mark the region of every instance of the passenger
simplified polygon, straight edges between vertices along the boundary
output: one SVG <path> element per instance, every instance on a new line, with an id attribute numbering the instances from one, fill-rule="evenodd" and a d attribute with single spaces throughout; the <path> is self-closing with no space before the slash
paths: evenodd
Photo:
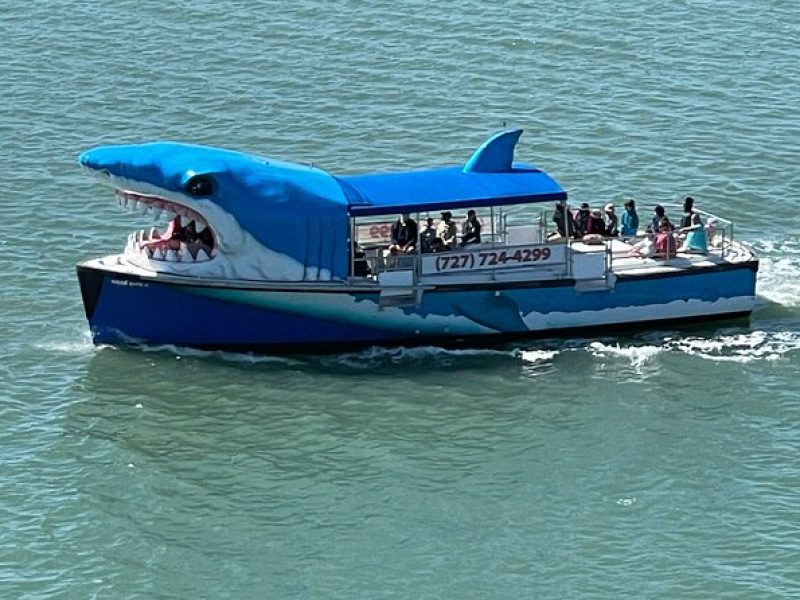
<path id="1" fill-rule="evenodd" d="M 675 227 L 669 220 L 666 216 L 664 207 L 660 205 L 656 205 L 654 208 L 654 216 L 646 230 L 649 233 L 657 233 L 659 230 L 660 224 L 662 220 L 666 219 L 670 231 L 674 231 Z"/>
<path id="2" fill-rule="evenodd" d="M 582 241 L 587 244 L 601 244 L 606 233 L 605 224 L 602 213 L 599 209 L 592 209 L 588 218 L 584 221 Z"/>
<path id="3" fill-rule="evenodd" d="M 437 238 L 436 233 L 436 229 L 434 226 L 434 219 L 428 216 L 425 227 L 420 234 L 420 248 L 422 253 L 429 253 L 434 252 L 434 246 L 435 248 Z"/>
<path id="4" fill-rule="evenodd" d="M 672 258 L 676 255 L 677 243 L 673 233 L 673 226 L 666 217 L 663 217 L 659 223 L 655 239 L 655 256 L 658 258 Z"/>
<path id="5" fill-rule="evenodd" d="M 618 219 L 614 211 L 614 207 L 612 203 L 607 203 L 604 208 L 604 234 L 608 237 L 616 237 L 619 235 L 618 224 Z"/>
<path id="6" fill-rule="evenodd" d="M 575 220 L 575 231 L 574 236 L 577 240 L 583 237 L 586 227 L 586 222 L 590 219 L 591 211 L 588 203 L 583 202 L 581 205 Z"/>
<path id="7" fill-rule="evenodd" d="M 402 214 L 398 220 L 392 225 L 391 232 L 391 243 L 388 247 L 388 255 L 394 255 L 404 253 L 411 253 L 415 251 L 418 237 L 418 230 L 417 223 L 411 218 L 409 214 Z"/>
<path id="8" fill-rule="evenodd" d="M 556 225 L 557 235 L 562 238 L 575 236 L 575 223 L 571 212 L 567 204 L 563 203 L 556 203 L 553 216 L 553 220 Z M 552 239 L 556 238 L 556 235 L 551 234 L 550 238 Z"/>
<path id="9" fill-rule="evenodd" d="M 354 240 L 352 242 L 353 266 L 353 276 L 358 277 L 365 277 L 371 274 L 371 270 L 368 263 L 364 249 Z"/>
<path id="10" fill-rule="evenodd" d="M 716 234 L 716 231 L 719 224 L 716 218 L 709 218 L 705 226 L 706 233 L 707 237 L 707 242 L 708 246 L 713 247 L 717 247 L 721 245 L 721 241 Z"/>
<path id="11" fill-rule="evenodd" d="M 621 215 L 621 226 L 622 224 L 621 235 L 624 237 L 631 237 L 637 235 L 639 224 L 639 220 L 635 205 L 635 201 L 632 199 L 627 199 L 624 203 L 625 212 Z"/>
<path id="12" fill-rule="evenodd" d="M 692 216 L 694 213 L 693 207 L 694 203 L 694 199 L 690 196 L 686 196 L 684 200 L 683 207 L 683 214 L 681 219 L 680 228 L 681 230 L 690 227 L 692 224 Z"/>
<path id="13" fill-rule="evenodd" d="M 684 202 L 684 211 L 679 232 L 685 236 L 681 245 L 678 249 L 678 252 L 704 254 L 708 254 L 708 238 L 699 213 L 693 210 L 694 199 L 688 196 Z"/>
<path id="14" fill-rule="evenodd" d="M 645 238 L 633 245 L 627 256 L 631 257 L 652 258 L 655 254 L 655 234 L 647 234 Z"/>
<path id="15" fill-rule="evenodd" d="M 452 219 L 452 212 L 446 211 L 441 213 L 441 219 L 436 229 L 437 239 L 437 245 L 434 251 L 445 251 L 453 249 L 457 244 L 458 233 L 456 224 Z"/>
<path id="16" fill-rule="evenodd" d="M 477 218 L 475 210 L 470 209 L 467 214 L 467 219 L 462 223 L 461 240 L 461 245 L 464 246 L 470 244 L 477 244 L 481 243 L 481 225 Z"/>

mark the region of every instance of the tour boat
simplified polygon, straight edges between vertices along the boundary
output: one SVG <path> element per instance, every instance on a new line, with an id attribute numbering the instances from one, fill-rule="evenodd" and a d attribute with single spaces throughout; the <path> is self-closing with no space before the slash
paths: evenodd
<path id="1" fill-rule="evenodd" d="M 748 316 L 753 311 L 758 260 L 746 246 L 733 239 L 733 224 L 723 219 L 705 217 L 711 238 L 706 254 L 681 252 L 661 258 L 631 255 L 638 236 L 583 239 L 551 234 L 553 210 L 574 211 L 562 186 L 542 169 L 515 161 L 515 149 L 522 130 L 502 131 L 484 142 L 463 165 L 376 174 L 334 175 L 318 168 L 224 149 L 168 142 L 97 147 L 80 155 L 82 167 L 113 188 L 120 208 L 167 223 L 130 233 L 123 251 L 76 265 L 86 315 L 95 344 L 173 345 L 207 349 L 274 353 L 335 351 L 368 346 L 483 345 L 517 338 L 607 334 L 684 322 Z M 459 226 L 468 210 L 474 210 L 481 227 L 480 242 L 425 247 L 420 243 L 396 255 L 387 251 L 393 224 L 401 216 L 416 223 L 418 236 L 429 217 L 437 225 L 446 211 Z"/>

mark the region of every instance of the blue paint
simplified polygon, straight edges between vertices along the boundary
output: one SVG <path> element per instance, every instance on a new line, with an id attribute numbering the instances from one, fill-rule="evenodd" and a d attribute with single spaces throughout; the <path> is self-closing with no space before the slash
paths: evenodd
<path id="1" fill-rule="evenodd" d="M 416 342 L 428 335 L 448 335 L 446 325 L 438 332 L 417 333 L 418 327 L 412 316 L 458 317 L 472 319 L 476 324 L 489 328 L 488 333 L 524 333 L 527 329 L 521 317 L 531 312 L 579 314 L 611 308 L 645 306 L 676 301 L 701 300 L 711 302 L 721 299 L 752 295 L 756 273 L 748 268 L 695 274 L 681 277 L 681 285 L 666 285 L 664 279 L 640 279 L 620 282 L 615 289 L 603 292 L 579 293 L 572 286 L 512 289 L 498 293 L 483 291 L 439 291 L 426 293 L 418 310 L 403 310 L 407 317 L 398 321 L 380 320 L 370 326 L 345 310 L 335 316 L 317 314 L 311 307 L 299 302 L 289 304 L 280 310 L 259 305 L 262 299 L 268 306 L 271 292 L 252 292 L 248 294 L 223 288 L 181 287 L 150 283 L 145 287 L 138 284 L 111 284 L 111 276 L 106 277 L 98 306 L 90 322 L 97 343 L 117 343 L 131 338 L 156 343 L 205 346 L 334 343 L 367 343 L 403 339 Z M 372 304 L 377 311 L 378 296 L 376 292 L 346 294 L 358 304 Z M 151 306 L 151 310 L 143 311 L 141 306 Z"/>

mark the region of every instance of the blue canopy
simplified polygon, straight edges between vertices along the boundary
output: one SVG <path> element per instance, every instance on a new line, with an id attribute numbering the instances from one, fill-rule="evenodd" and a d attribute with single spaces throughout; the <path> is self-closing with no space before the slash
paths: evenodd
<path id="1" fill-rule="evenodd" d="M 514 148 L 523 130 L 501 132 L 489 139 L 476 151 L 464 167 L 453 167 L 411 172 L 385 173 L 337 177 L 349 202 L 349 211 L 352 216 L 361 216 L 432 211 L 447 209 L 566 200 L 567 195 L 561 186 L 549 175 L 537 168 L 513 163 Z"/>

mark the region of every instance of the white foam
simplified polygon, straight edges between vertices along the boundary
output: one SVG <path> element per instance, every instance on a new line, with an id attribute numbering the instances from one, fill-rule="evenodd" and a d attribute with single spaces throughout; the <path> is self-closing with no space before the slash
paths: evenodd
<path id="1" fill-rule="evenodd" d="M 650 345 L 637 345 L 623 346 L 618 343 L 612 345 L 599 342 L 591 342 L 587 348 L 590 353 L 597 357 L 618 356 L 627 359 L 633 367 L 638 368 L 650 361 L 653 357 L 666 350 L 666 347 L 662 347 Z"/>
<path id="2" fill-rule="evenodd" d="M 762 360 L 771 361 L 778 360 L 789 354 L 800 350 L 800 332 L 792 331 L 770 332 L 758 330 L 741 334 L 723 335 L 712 339 L 692 337 L 669 341 L 667 345 L 670 349 L 711 361 L 745 363 Z"/>
<path id="3" fill-rule="evenodd" d="M 227 362 L 251 364 L 272 363 L 280 363 L 288 365 L 298 365 L 303 363 L 299 360 L 284 356 L 264 354 L 240 353 L 215 350 L 204 350 L 168 344 L 162 344 L 158 345 L 134 343 L 137 348 L 144 352 L 161 352 L 171 354 L 178 360 L 183 357 L 206 358 L 217 358 Z"/>
<path id="4" fill-rule="evenodd" d="M 757 286 L 757 294 L 773 302 L 789 307 L 800 306 L 800 240 L 764 240 L 753 244 L 760 261 Z"/>
<path id="5" fill-rule="evenodd" d="M 34 347 L 41 350 L 52 352 L 68 354 L 88 354 L 93 352 L 97 349 L 93 344 L 91 334 L 88 329 L 82 328 L 81 332 L 76 338 L 72 338 L 49 340 L 45 342 L 37 342 Z"/>
<path id="6" fill-rule="evenodd" d="M 523 362 L 530 363 L 540 363 L 550 361 L 559 353 L 558 351 L 538 350 L 520 350 L 519 355 Z"/>

